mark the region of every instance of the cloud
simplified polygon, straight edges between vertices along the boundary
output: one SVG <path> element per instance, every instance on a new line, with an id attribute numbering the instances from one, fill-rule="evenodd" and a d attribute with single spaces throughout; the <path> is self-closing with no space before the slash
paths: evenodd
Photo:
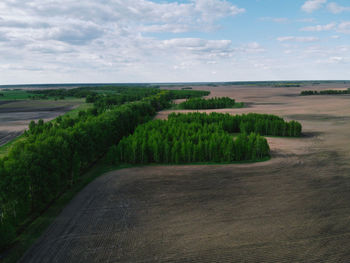
<path id="1" fill-rule="evenodd" d="M 327 1 L 328 0 L 308 0 L 303 4 L 301 8 L 304 12 L 311 13 L 321 8 Z"/>
<path id="2" fill-rule="evenodd" d="M 202 18 L 207 21 L 210 20 L 220 18 L 226 16 L 234 16 L 238 14 L 246 12 L 244 8 L 240 8 L 234 5 L 233 5 L 227 1 L 217 0 L 191 0 L 193 1 L 195 10 L 202 14 Z"/>
<path id="3" fill-rule="evenodd" d="M 334 2 L 332 2 L 328 4 L 327 7 L 330 12 L 334 14 L 338 14 L 346 11 L 350 11 L 350 7 L 347 7 L 341 6 Z"/>
<path id="4" fill-rule="evenodd" d="M 313 18 L 302 18 L 304 19 L 300 19 L 296 20 L 297 22 L 306 23 L 310 23 L 315 22 L 315 19 Z"/>
<path id="5" fill-rule="evenodd" d="M 350 21 L 345 21 L 347 22 L 343 22 L 338 25 L 337 31 L 341 33 L 348 34 L 350 34 Z"/>
<path id="6" fill-rule="evenodd" d="M 336 23 L 329 23 L 331 24 L 323 25 L 310 26 L 302 28 L 301 27 L 301 31 L 315 32 L 328 31 L 334 29 L 336 27 Z"/>
<path id="7" fill-rule="evenodd" d="M 215 22 L 223 17 L 234 16 L 244 12 L 245 8 L 240 8 L 224 0 L 189 0 L 185 3 L 175 2 L 163 2 L 159 3 L 148 0 L 107 0 L 103 1 L 87 0 L 79 2 L 68 0 L 58 1 L 54 0 L 48 1 L 36 0 L 25 2 L 18 0 L 2 0 L 0 7 L 0 28 L 10 33 L 13 39 L 19 40 L 32 41 L 45 38 L 64 42 L 76 45 L 86 45 L 95 39 L 102 38 L 107 35 L 116 37 L 121 35 L 160 32 L 166 32 L 177 33 L 195 31 L 206 31 L 215 27 Z"/>
<path id="8" fill-rule="evenodd" d="M 279 37 L 276 39 L 280 42 L 304 42 L 302 43 L 314 42 L 319 41 L 319 38 L 315 37 L 302 37 L 290 36 L 287 36 L 283 37 Z"/>
<path id="9" fill-rule="evenodd" d="M 252 43 L 245 44 L 240 47 L 236 48 L 235 50 L 240 52 L 247 53 L 261 53 L 266 51 L 266 49 L 262 47 L 259 43 L 255 42 L 250 42 Z"/>
<path id="10" fill-rule="evenodd" d="M 70 71 L 72 67 L 81 68 L 119 69 L 125 67 L 135 67 L 149 61 L 154 61 L 158 63 L 155 54 L 167 52 L 180 56 L 184 53 L 193 59 L 197 59 L 201 53 L 203 58 L 230 55 L 234 51 L 230 40 L 209 40 L 189 38 L 173 38 L 166 40 L 158 39 L 149 35 L 162 32 L 178 34 L 185 32 L 203 32 L 217 27 L 217 21 L 225 17 L 232 17 L 245 12 L 245 10 L 225 0 L 193 0 L 169 2 L 157 2 L 149 0 L 106 0 L 102 1 L 88 0 L 81 2 L 69 0 L 52 0 L 48 1 L 36 0 L 29 1 L 15 0 L 1 0 L 0 5 L 0 51 L 3 55 L 2 60 L 6 59 L 12 63 L 22 63 L 23 60 L 36 61 L 40 64 L 46 64 L 48 69 L 53 65 L 64 70 Z"/>
<path id="11" fill-rule="evenodd" d="M 284 23 L 288 22 L 288 18 L 279 17 L 281 18 L 273 17 L 262 17 L 258 20 L 264 21 L 268 21 L 278 23 Z"/>

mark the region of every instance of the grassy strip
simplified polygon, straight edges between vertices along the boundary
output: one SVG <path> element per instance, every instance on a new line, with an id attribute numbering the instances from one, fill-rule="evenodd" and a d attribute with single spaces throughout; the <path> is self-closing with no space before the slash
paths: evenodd
<path id="1" fill-rule="evenodd" d="M 0 158 L 6 155 L 14 143 L 23 139 L 24 139 L 24 134 L 21 135 L 8 142 L 0 147 Z"/>
<path id="2" fill-rule="evenodd" d="M 21 90 L 1 90 L 0 88 L 0 101 L 15 100 L 51 100 L 49 101 L 56 100 L 54 101 L 60 100 L 58 101 L 67 100 L 71 100 L 78 99 L 75 97 L 64 97 L 64 98 L 52 96 L 46 96 L 35 94 L 28 92 L 30 90 L 19 89 Z"/>
<path id="3" fill-rule="evenodd" d="M 93 107 L 93 103 L 89 103 L 83 102 L 83 103 L 79 105 L 79 106 L 68 112 L 67 112 L 63 115 L 61 116 L 66 116 L 73 117 L 73 118 L 78 116 L 80 110 L 81 111 L 85 111 Z"/>
<path id="4" fill-rule="evenodd" d="M 82 190 L 85 186 L 91 182 L 96 178 L 101 175 L 111 170 L 118 169 L 114 166 L 108 166 L 104 164 L 100 163 L 97 164 L 88 172 L 82 177 L 81 177 L 79 182 L 75 184 L 72 188 L 67 191 L 54 203 L 42 214 L 25 229 L 16 239 L 14 245 L 3 255 L 3 258 L 0 257 L 0 261 L 3 263 L 14 263 L 18 261 L 23 255 L 34 243 L 61 212 L 66 205 L 71 201 L 76 194 Z M 122 166 L 118 168 L 123 168 L 130 167 L 128 166 Z"/>
<path id="5" fill-rule="evenodd" d="M 9 100 L 21 100 L 30 99 L 28 98 L 32 95 L 31 94 L 24 90 L 0 90 L 0 94 L 3 94 L 1 95 L 0 96 L 0 101 Z"/>

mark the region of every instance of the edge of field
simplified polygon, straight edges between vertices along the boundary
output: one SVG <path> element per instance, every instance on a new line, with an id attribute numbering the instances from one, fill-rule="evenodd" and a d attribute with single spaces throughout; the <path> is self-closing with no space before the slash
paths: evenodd
<path id="1" fill-rule="evenodd" d="M 79 111 L 82 111 L 87 110 L 92 107 L 92 103 L 87 103 L 80 100 L 74 99 L 67 100 L 64 102 L 71 102 L 80 103 L 72 106 L 75 107 L 71 110 L 67 112 L 60 116 L 67 116 L 74 117 L 78 115 Z M 12 140 L 1 146 L 0 147 L 0 158 L 6 155 L 10 149 L 12 145 L 18 141 L 19 141 L 24 138 L 24 135 L 22 134 Z"/>
<path id="2" fill-rule="evenodd" d="M 55 219 L 59 215 L 63 209 L 75 196 L 79 192 L 88 184 L 96 178 L 101 175 L 109 171 L 117 169 L 125 168 L 127 167 L 122 167 L 108 166 L 104 164 L 97 164 L 83 176 L 80 181 L 71 188 L 64 193 L 45 211 L 30 224 L 16 239 L 13 245 L 2 255 L 0 255 L 0 261 L 3 263 L 14 263 L 18 261 L 23 255 L 31 246 L 41 235 L 46 229 Z"/>
<path id="3" fill-rule="evenodd" d="M 255 161 L 244 161 L 227 163 L 209 162 L 196 163 L 178 164 L 157 164 L 139 165 L 135 164 L 107 165 L 103 159 L 95 165 L 81 177 L 79 182 L 69 189 L 64 193 L 26 228 L 16 239 L 13 245 L 1 255 L 0 253 L 0 263 L 16 263 L 24 254 L 44 232 L 73 198 L 86 186 L 100 176 L 108 172 L 128 168 L 132 168 L 148 166 L 162 166 L 207 165 L 218 165 L 241 164 L 258 163 L 268 161 L 272 158 L 270 157 Z"/>

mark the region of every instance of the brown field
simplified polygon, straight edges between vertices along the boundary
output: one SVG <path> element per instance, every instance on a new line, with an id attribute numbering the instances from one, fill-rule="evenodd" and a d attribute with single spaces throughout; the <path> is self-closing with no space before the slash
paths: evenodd
<path id="1" fill-rule="evenodd" d="M 273 158 L 267 162 L 251 164 L 191 166 L 152 166 L 114 171 L 98 178 L 77 195 L 31 249 L 24 256 L 20 262 L 350 262 L 350 96 L 297 96 L 301 89 L 344 88 L 340 85 L 297 88 L 226 87 L 198 87 L 212 90 L 212 96 L 228 96 L 247 103 L 249 107 L 241 109 L 226 109 L 219 112 L 239 113 L 250 112 L 269 113 L 300 121 L 303 125 L 305 135 L 301 138 L 269 138 Z M 169 111 L 159 113 L 158 118 L 165 118 Z"/>
<path id="2" fill-rule="evenodd" d="M 21 101 L 0 101 L 0 147 L 20 135 L 27 128 L 30 121 L 42 119 L 46 121 L 53 119 L 72 109 L 82 102 L 75 101 L 46 101 L 40 100 L 36 101 L 28 100 Z"/>

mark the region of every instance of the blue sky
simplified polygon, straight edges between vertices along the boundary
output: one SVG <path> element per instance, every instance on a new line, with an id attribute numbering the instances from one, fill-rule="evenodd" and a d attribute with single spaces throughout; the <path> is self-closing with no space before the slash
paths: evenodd
<path id="1" fill-rule="evenodd" d="M 291 80 L 336 79 L 349 79 L 350 61 L 350 2 L 345 0 L 216 0 L 86 0 L 82 2 L 74 0 L 32 0 L 28 1 L 16 0 L 1 0 L 0 5 L 0 84 L 91 82 L 154 82 Z"/>

